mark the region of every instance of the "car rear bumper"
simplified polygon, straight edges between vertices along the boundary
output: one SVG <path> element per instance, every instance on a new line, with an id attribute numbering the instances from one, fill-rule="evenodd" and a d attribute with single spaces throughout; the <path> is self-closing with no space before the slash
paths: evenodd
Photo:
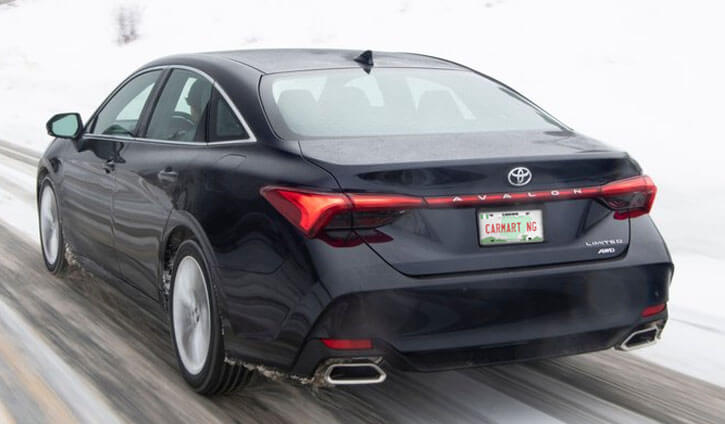
<path id="1" fill-rule="evenodd" d="M 644 266 L 532 276 L 518 276 L 513 271 L 503 278 L 450 285 L 428 285 L 424 287 L 354 294 L 334 301 L 317 323 L 295 365 L 293 374 L 308 376 L 323 362 L 331 358 L 363 357 L 383 357 L 385 362 L 398 368 L 420 371 L 432 371 L 574 354 L 607 349 L 619 344 L 634 330 L 650 322 L 666 320 L 667 311 L 645 318 L 640 315 L 647 306 L 665 303 L 672 270 L 670 263 Z M 373 339 L 373 350 L 349 351 L 328 349 L 321 343 L 320 338 L 360 339 L 367 338 Z"/>
<path id="2" fill-rule="evenodd" d="M 632 327 L 607 329 L 556 337 L 540 338 L 508 344 L 475 346 L 459 349 L 443 349 L 430 351 L 408 352 L 400 352 L 390 345 L 381 340 L 376 340 L 374 349 L 366 351 L 344 352 L 330 350 L 317 340 L 310 340 L 305 346 L 292 374 L 306 377 L 323 374 L 325 366 L 332 362 L 343 362 L 348 361 L 363 362 L 367 361 L 374 362 L 384 368 L 390 367 L 405 371 L 428 372 L 469 368 L 482 366 L 556 357 L 601 351 L 619 346 L 634 330 L 655 325 L 661 330 L 666 322 L 668 313 L 664 312 L 643 323 Z"/>
<path id="3" fill-rule="evenodd" d="M 349 248 L 332 248 L 317 241 L 310 244 L 310 253 L 324 290 L 313 289 L 296 311 L 286 314 L 285 327 L 278 333 L 285 336 L 285 352 L 296 352 L 290 362 L 271 364 L 300 377 L 310 377 L 324 364 L 332 360 L 355 358 L 382 358 L 385 366 L 421 371 L 442 370 L 581 353 L 607 349 L 622 343 L 631 332 L 655 321 L 664 326 L 668 311 L 644 318 L 641 314 L 646 307 L 667 303 L 673 267 L 667 248 L 649 216 L 631 220 L 631 240 L 627 253 L 614 259 L 549 266 L 425 277 L 410 277 L 396 271 L 365 245 Z M 373 339 L 373 349 L 358 351 L 329 349 L 320 341 L 324 338 L 353 339 Z M 239 340 L 230 333 L 224 336 L 231 355 L 236 356 L 234 350 L 250 346 L 250 340 Z M 238 356 L 250 357 L 241 349 Z"/>
<path id="4" fill-rule="evenodd" d="M 384 362 L 397 368 L 420 371 L 430 371 L 551 357 L 603 350 L 619 345 L 634 331 L 655 322 L 663 326 L 667 318 L 667 310 L 650 317 L 641 317 L 645 307 L 667 303 L 673 267 L 666 245 L 649 217 L 631 220 L 632 239 L 627 254 L 615 259 L 572 264 L 426 278 L 411 278 L 415 283 L 388 289 L 352 292 L 335 298 L 325 310 L 310 333 L 293 369 L 294 374 L 308 376 L 323 363 L 331 358 L 362 357 L 382 357 Z M 373 338 L 373 349 L 366 351 L 345 351 L 328 349 L 320 342 L 320 338 Z M 381 286 L 376 280 L 364 286 Z"/>

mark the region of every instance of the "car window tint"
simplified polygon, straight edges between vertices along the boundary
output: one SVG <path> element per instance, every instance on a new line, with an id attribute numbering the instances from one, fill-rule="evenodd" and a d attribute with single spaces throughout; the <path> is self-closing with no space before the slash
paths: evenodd
<path id="1" fill-rule="evenodd" d="M 249 137 L 244 127 L 230 106 L 222 96 L 216 93 L 213 103 L 210 116 L 211 128 L 209 141 L 222 141 L 247 139 Z"/>
<path id="2" fill-rule="evenodd" d="M 511 90 L 494 81 L 469 71 L 436 69 L 394 68 L 376 68 L 370 74 L 357 69 L 340 69 L 282 73 L 263 76 L 260 88 L 264 109 L 276 133 L 286 139 L 327 138 L 402 135 L 470 133 L 499 131 L 558 130 L 562 128 L 555 120 Z"/>
<path id="3" fill-rule="evenodd" d="M 451 110 L 447 111 L 451 114 L 455 114 L 462 117 L 467 120 L 477 119 L 474 115 L 457 94 L 450 88 L 432 81 L 420 78 L 411 77 L 406 79 L 409 88 L 415 105 L 416 110 L 421 111 L 421 101 L 431 96 L 435 96 L 452 100 L 449 104 Z M 446 103 L 440 103 L 435 106 L 446 111 Z M 445 116 L 445 113 L 440 114 Z"/>
<path id="4" fill-rule="evenodd" d="M 151 71 L 138 76 L 127 83 L 111 98 L 97 115 L 94 127 L 93 132 L 97 134 L 135 136 L 140 116 L 152 90 L 156 83 L 161 71 Z"/>
<path id="5" fill-rule="evenodd" d="M 149 123 L 146 138 L 161 140 L 178 141 L 205 141 L 205 118 L 207 106 L 211 95 L 212 85 L 207 79 L 191 71 L 177 69 L 173 71 L 162 91 Z"/>

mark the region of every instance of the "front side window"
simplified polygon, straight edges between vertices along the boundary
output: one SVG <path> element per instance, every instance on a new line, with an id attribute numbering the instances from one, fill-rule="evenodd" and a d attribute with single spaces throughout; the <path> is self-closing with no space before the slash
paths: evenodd
<path id="1" fill-rule="evenodd" d="M 513 91 L 489 79 L 468 71 L 432 69 L 388 68 L 373 68 L 369 75 L 360 69 L 345 69 L 286 73 L 264 76 L 260 88 L 264 108 L 274 129 L 282 138 L 291 139 L 456 133 L 532 130 L 562 130 L 561 126 L 552 118 L 533 106 Z"/>
<path id="2" fill-rule="evenodd" d="M 97 115 L 93 131 L 96 134 L 130 136 L 136 136 L 138 123 L 145 105 L 162 71 L 158 70 L 144 73 L 134 78 L 127 83 L 111 98 Z"/>
<path id="3" fill-rule="evenodd" d="M 174 69 L 163 89 L 152 115 L 147 131 L 146 138 L 173 141 L 204 141 L 206 132 L 205 117 L 212 90 L 212 83 L 200 75 L 191 71 Z"/>

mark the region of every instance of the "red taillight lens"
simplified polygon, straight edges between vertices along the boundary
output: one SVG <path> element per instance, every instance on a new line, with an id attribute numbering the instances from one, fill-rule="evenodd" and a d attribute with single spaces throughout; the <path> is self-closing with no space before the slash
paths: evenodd
<path id="1" fill-rule="evenodd" d="M 351 217 L 351 221 L 352 228 L 359 229 L 370 229 L 379 227 L 390 223 L 403 214 L 406 210 L 425 206 L 424 199 L 409 196 L 397 195 L 373 194 L 348 194 L 353 206 Z"/>
<path id="2" fill-rule="evenodd" d="M 371 339 L 321 339 L 321 340 L 325 346 L 331 349 L 342 350 L 368 350 L 373 348 Z"/>
<path id="3" fill-rule="evenodd" d="M 491 205 L 517 204 L 588 198 L 600 199 L 603 203 L 615 211 L 614 215 L 616 219 L 632 218 L 646 214 L 651 210 L 657 190 L 651 178 L 647 176 L 639 176 L 609 183 L 603 186 L 575 187 L 519 192 L 467 194 L 425 197 L 425 202 L 428 207 L 438 208 L 453 207 L 477 207 Z"/>
<path id="4" fill-rule="evenodd" d="M 375 228 L 390 222 L 406 210 L 424 205 L 423 199 L 409 196 L 376 194 L 350 194 L 317 192 L 279 187 L 265 187 L 260 190 L 263 197 L 289 221 L 303 232 L 307 237 L 312 238 L 316 237 L 322 229 Z"/>
<path id="5" fill-rule="evenodd" d="M 424 206 L 424 202 L 422 198 L 400 195 L 376 194 L 348 194 L 356 211 L 366 211 L 392 209 L 406 209 Z"/>
<path id="6" fill-rule="evenodd" d="M 314 237 L 335 215 L 350 209 L 351 205 L 347 196 L 339 193 L 322 193 L 275 187 L 263 187 L 260 192 L 267 201 L 290 222 L 297 227 L 308 237 Z"/>
<path id="7" fill-rule="evenodd" d="M 649 213 L 651 209 L 656 195 L 657 189 L 651 178 L 647 176 L 639 176 L 606 184 L 601 189 L 601 198 L 607 205 L 615 211 L 615 219 L 623 219 L 632 218 Z"/>
<path id="8" fill-rule="evenodd" d="M 647 317 L 659 314 L 660 313 L 665 310 L 666 306 L 666 304 L 662 304 L 658 305 L 650 306 L 644 309 L 641 315 L 643 317 Z"/>
<path id="9" fill-rule="evenodd" d="M 639 176 L 609 183 L 603 186 L 558 189 L 508 193 L 488 193 L 471 195 L 437 196 L 423 198 L 410 196 L 389 194 L 352 194 L 320 192 L 281 187 L 263 187 L 260 192 L 284 217 L 310 238 L 316 237 L 321 230 L 372 229 L 388 224 L 409 209 L 425 207 L 464 207 L 521 203 L 542 202 L 582 198 L 598 198 L 615 212 L 614 217 L 618 219 L 632 218 L 649 213 L 653 204 L 657 189 L 651 178 L 647 176 Z"/>

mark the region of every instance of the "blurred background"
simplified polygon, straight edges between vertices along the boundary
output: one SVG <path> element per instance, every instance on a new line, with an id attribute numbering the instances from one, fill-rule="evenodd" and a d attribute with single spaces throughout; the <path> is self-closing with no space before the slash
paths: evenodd
<path id="1" fill-rule="evenodd" d="M 722 305 L 725 294 L 725 199 L 723 112 L 725 57 L 723 53 L 725 3 L 713 0 L 674 1 L 658 0 L 480 0 L 438 1 L 373 0 L 350 2 L 318 0 L 301 1 L 65 0 L 0 0 L 0 143 L 0 149 L 30 156 L 49 145 L 44 122 L 55 113 L 77 111 L 86 119 L 115 86 L 138 67 L 157 57 L 186 52 L 279 47 L 328 47 L 425 53 L 462 63 L 509 84 L 575 130 L 631 153 L 660 188 L 652 215 L 668 243 L 675 262 L 675 275 L 671 289 L 670 322 L 659 345 L 625 356 L 637 362 L 640 371 L 667 374 L 652 387 L 656 394 L 648 407 L 621 404 L 625 399 L 594 392 L 594 396 L 642 415 L 631 416 L 600 412 L 579 417 L 584 421 L 637 421 L 644 417 L 674 422 L 680 418 L 658 414 L 652 403 L 672 404 L 667 396 L 679 385 L 673 375 L 682 375 L 706 385 L 708 396 L 715 396 L 709 406 L 725 415 L 725 309 Z M 392 404 L 411 395 L 377 393 L 375 389 L 344 391 L 341 400 L 273 385 L 260 389 L 275 410 L 274 393 L 295 393 L 325 411 L 342 405 L 361 421 L 449 419 L 480 422 L 484 419 L 466 410 L 422 417 L 413 410 L 371 413 L 366 406 Z M 10 233 L 34 243 L 37 230 L 32 201 L 33 175 L 12 164 L 0 166 L 0 223 L 10 229 L 0 241 L 9 249 Z M 302 421 L 334 421 L 346 415 L 296 416 L 287 399 L 287 412 L 275 415 L 279 421 L 297 417 Z M 0 308 L 23 322 L 32 318 L 3 293 L 7 305 Z M 497 418 L 531 420 L 533 412 L 515 407 Z M 489 388 L 475 386 L 459 401 L 492 395 Z M 68 362 L 71 374 L 78 361 L 71 349 L 61 349 L 60 362 Z M 58 352 L 52 334 L 39 334 L 39 342 Z M 0 276 L 1 284 L 19 284 L 8 270 Z M 573 416 L 558 410 L 544 414 L 568 421 Z M 703 423 L 708 419 L 695 413 L 685 418 Z M 452 386 L 458 377 L 438 376 Z M 483 373 L 487 384 L 497 380 L 495 375 Z M 112 411 L 119 403 L 104 399 Z M 13 390 L 0 388 L 0 399 Z M 121 419 L 134 418 L 121 408 Z M 593 393 L 567 381 L 584 394 Z M 93 382 L 94 392 L 104 388 Z M 92 378 L 83 370 L 80 378 Z M 464 405 L 480 412 L 480 406 Z"/>

